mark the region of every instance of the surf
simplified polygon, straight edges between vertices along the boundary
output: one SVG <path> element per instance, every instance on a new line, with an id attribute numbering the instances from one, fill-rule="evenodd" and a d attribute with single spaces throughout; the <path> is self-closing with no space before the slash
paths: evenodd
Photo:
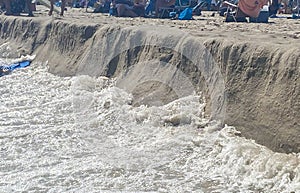
<path id="1" fill-rule="evenodd" d="M 1 147 L 0 190 L 6 192 L 24 191 L 89 192 L 205 192 L 295 192 L 300 188 L 299 163 L 300 158 L 299 154 L 290 154 L 276 153 L 265 147 L 257 144 L 252 140 L 246 139 L 232 126 L 225 125 L 221 130 L 218 123 L 205 117 L 204 112 L 206 104 L 202 95 L 193 94 L 180 98 L 166 104 L 155 106 L 142 105 L 138 106 L 133 105 L 133 95 L 122 88 L 117 87 L 118 82 L 116 78 L 96 77 L 81 75 L 61 77 L 48 72 L 48 64 L 35 60 L 29 67 L 15 71 L 9 75 L 1 77 L 0 86 L 1 97 L 0 120 L 0 143 Z"/>

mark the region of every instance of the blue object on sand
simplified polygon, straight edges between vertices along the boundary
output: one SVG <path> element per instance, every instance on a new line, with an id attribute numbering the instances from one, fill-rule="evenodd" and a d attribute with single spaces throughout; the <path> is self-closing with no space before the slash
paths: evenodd
<path id="1" fill-rule="evenodd" d="M 25 60 L 27 61 L 24 61 L 16 63 L 6 66 L 0 66 L 0 76 L 3 76 L 8 74 L 12 71 L 19 68 L 24 68 L 30 65 L 31 61 Z"/>
<path id="2" fill-rule="evenodd" d="M 179 15 L 178 19 L 181 20 L 189 20 L 193 19 L 192 15 L 193 9 L 191 8 L 187 8 L 183 10 Z"/>

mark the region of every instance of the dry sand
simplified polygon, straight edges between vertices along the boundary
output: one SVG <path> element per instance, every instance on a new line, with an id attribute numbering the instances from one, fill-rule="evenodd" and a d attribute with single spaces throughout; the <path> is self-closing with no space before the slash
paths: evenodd
<path id="1" fill-rule="evenodd" d="M 258 45 L 265 44 L 270 44 L 278 46 L 285 46 L 290 47 L 291 45 L 299 48 L 300 28 L 299 29 L 300 19 L 286 19 L 292 15 L 278 15 L 278 18 L 269 18 L 269 24 L 259 23 L 236 23 L 232 22 L 230 23 L 224 22 L 224 17 L 218 16 L 217 12 L 209 12 L 203 12 L 202 16 L 194 16 L 194 20 L 184 21 L 165 19 L 134 18 L 123 18 L 111 17 L 107 14 L 93 13 L 86 13 L 84 9 L 78 9 L 70 8 L 66 13 L 65 17 L 61 19 L 68 21 L 89 24 L 100 24 L 98 25 L 112 24 L 128 26 L 133 26 L 147 25 L 171 27 L 178 28 L 187 32 L 193 35 L 205 38 L 224 38 L 235 41 L 257 43 Z M 35 16 L 40 16 L 37 12 Z M 214 13 L 215 13 L 215 16 L 210 16 Z M 40 14 L 44 16 L 46 14 Z"/>

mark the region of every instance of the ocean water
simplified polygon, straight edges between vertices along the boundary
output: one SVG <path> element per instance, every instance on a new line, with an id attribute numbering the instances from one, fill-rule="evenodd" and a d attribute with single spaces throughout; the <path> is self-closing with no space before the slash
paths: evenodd
<path id="1" fill-rule="evenodd" d="M 280 193 L 300 192 L 300 155 L 276 153 L 250 140 L 241 137 L 238 131 L 232 126 L 219 127 L 217 122 L 208 120 L 203 116 L 204 102 L 200 102 L 202 97 L 195 94 L 181 98 L 166 105 L 149 107 L 145 106 L 133 107 L 132 102 L 133 98 L 131 94 L 117 87 L 116 80 L 103 77 L 96 78 L 84 75 L 71 77 L 62 77 L 54 75 L 48 72 L 47 65 L 34 61 L 31 66 L 24 69 L 19 69 L 6 76 L 0 77 L 0 192 L 83 192 L 164 192 L 169 193 L 200 192 L 257 192 Z M 174 126 L 174 121 L 179 123 Z"/>

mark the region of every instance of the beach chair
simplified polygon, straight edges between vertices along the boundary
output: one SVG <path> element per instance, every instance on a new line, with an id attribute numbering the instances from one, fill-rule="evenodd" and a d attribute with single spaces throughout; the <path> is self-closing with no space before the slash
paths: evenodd
<path id="1" fill-rule="evenodd" d="M 211 0 L 199 0 L 197 5 L 193 8 L 194 11 L 199 9 L 202 10 L 205 8 L 206 8 L 206 10 L 210 11 L 211 7 Z"/>
<path id="2" fill-rule="evenodd" d="M 296 7 L 293 8 L 294 13 L 292 15 L 293 17 L 299 19 L 300 17 L 300 0 L 297 0 L 296 5 L 297 3 Z"/>
<path id="3" fill-rule="evenodd" d="M 232 21 L 237 22 L 236 15 L 237 10 L 238 12 L 238 5 L 231 3 L 227 1 L 225 1 L 224 0 L 223 5 L 227 7 L 225 15 L 225 22 L 229 22 Z"/>
<path id="4" fill-rule="evenodd" d="M 161 18 L 168 18 L 170 13 L 170 12 L 174 12 L 176 11 L 176 7 L 175 6 L 176 0 L 156 0 L 155 7 L 155 11 L 156 17 Z"/>
<path id="5" fill-rule="evenodd" d="M 158 6 L 158 18 L 169 18 L 171 12 L 176 12 L 177 14 L 186 9 L 192 6 L 192 0 L 169 0 L 167 4 L 164 4 L 168 6 Z M 158 0 L 156 1 L 160 1 L 162 0 Z"/>

